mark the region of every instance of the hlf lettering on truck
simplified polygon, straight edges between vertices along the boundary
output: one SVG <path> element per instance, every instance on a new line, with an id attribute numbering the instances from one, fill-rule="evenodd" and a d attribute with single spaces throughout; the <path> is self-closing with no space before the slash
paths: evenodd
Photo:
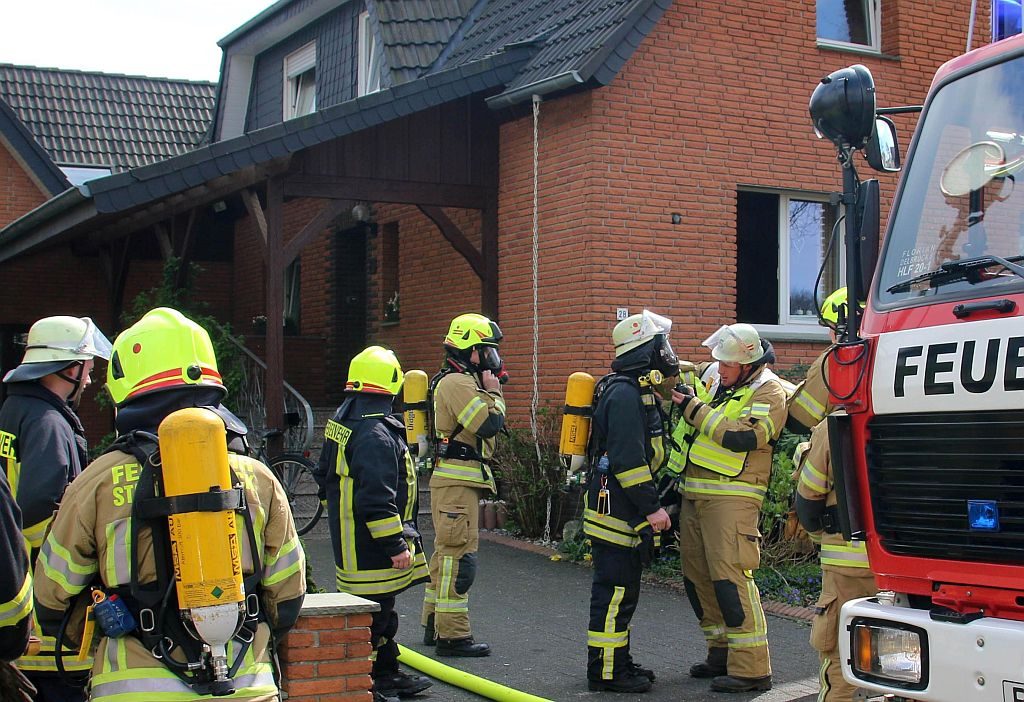
<path id="1" fill-rule="evenodd" d="M 937 398 L 960 410 L 986 410 L 1019 409 L 1024 403 L 1024 318 L 1014 317 L 899 331 L 879 335 L 872 391 L 873 410 L 877 414 L 887 414 L 934 411 Z"/>

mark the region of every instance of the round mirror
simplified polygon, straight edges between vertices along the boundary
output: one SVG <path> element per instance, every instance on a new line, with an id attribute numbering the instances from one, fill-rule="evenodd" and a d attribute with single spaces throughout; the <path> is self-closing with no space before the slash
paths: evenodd
<path id="1" fill-rule="evenodd" d="M 1001 146 L 993 141 L 981 141 L 968 146 L 955 155 L 943 169 L 940 180 L 941 191 L 948 196 L 964 196 L 972 191 L 981 189 L 1000 173 L 1005 160 L 1005 154 Z"/>

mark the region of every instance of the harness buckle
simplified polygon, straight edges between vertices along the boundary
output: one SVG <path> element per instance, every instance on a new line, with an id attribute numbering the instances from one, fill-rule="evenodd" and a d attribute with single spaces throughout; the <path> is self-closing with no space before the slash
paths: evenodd
<path id="1" fill-rule="evenodd" d="M 145 609 L 140 609 L 139 614 L 139 624 L 141 631 L 148 633 L 155 631 L 155 615 L 152 609 L 147 608 Z"/>
<path id="2" fill-rule="evenodd" d="M 254 619 L 258 617 L 260 613 L 260 606 L 259 597 L 254 593 L 248 594 L 245 601 L 246 613 L 246 618 Z"/>
<path id="3" fill-rule="evenodd" d="M 246 644 L 251 644 L 255 638 L 255 631 L 251 630 L 243 625 L 235 635 L 235 638 Z"/>

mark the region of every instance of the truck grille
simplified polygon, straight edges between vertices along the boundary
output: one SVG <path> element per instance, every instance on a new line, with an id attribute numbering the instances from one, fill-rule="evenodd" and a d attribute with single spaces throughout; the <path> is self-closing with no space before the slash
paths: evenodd
<path id="1" fill-rule="evenodd" d="M 884 548 L 892 554 L 991 563 L 1024 563 L 1024 411 L 1007 411 L 913 414 L 875 416 L 869 423 L 870 438 L 867 448 L 869 487 L 876 528 Z M 998 503 L 1000 528 L 998 532 L 971 531 L 967 516 L 967 500 L 992 500 Z"/>

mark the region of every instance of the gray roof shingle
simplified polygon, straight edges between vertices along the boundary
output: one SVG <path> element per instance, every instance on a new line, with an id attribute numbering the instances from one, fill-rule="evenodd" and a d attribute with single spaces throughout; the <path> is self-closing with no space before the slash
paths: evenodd
<path id="1" fill-rule="evenodd" d="M 400 2 L 384 0 L 373 3 L 386 56 L 386 62 L 391 74 L 391 84 L 396 85 L 416 78 L 432 65 L 446 45 L 466 19 L 477 0 L 415 0 Z"/>
<path id="2" fill-rule="evenodd" d="M 212 83 L 0 64 L 0 95 L 57 165 L 104 166 L 118 172 L 178 155 L 195 148 L 207 131 L 213 111 L 216 86 Z"/>

